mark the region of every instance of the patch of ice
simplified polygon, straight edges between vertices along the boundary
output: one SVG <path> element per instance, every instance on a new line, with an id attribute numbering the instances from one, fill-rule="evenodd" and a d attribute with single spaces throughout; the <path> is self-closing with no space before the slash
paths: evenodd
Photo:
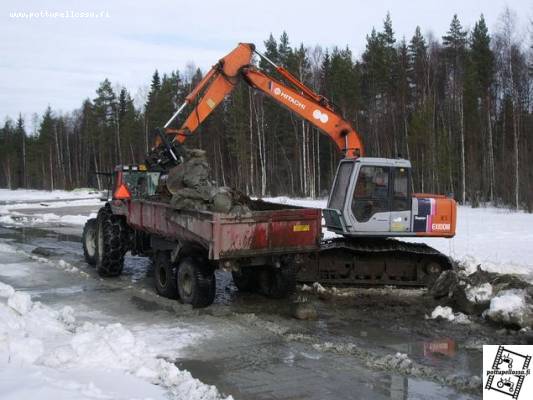
<path id="1" fill-rule="evenodd" d="M 30 311 L 32 307 L 32 303 L 31 298 L 28 294 L 21 292 L 14 292 L 8 299 L 7 303 L 9 307 L 16 311 L 22 315 L 26 314 Z"/>
<path id="2" fill-rule="evenodd" d="M 319 282 L 314 282 L 313 284 L 313 288 L 315 292 L 319 294 L 327 292 L 327 288 L 326 290 Z"/>
<path id="3" fill-rule="evenodd" d="M 491 284 L 487 282 L 478 286 L 471 286 L 469 285 L 466 289 L 466 295 L 468 300 L 475 303 L 482 303 L 488 301 L 492 298 L 493 294 L 493 289 Z"/>
<path id="4" fill-rule="evenodd" d="M 526 301 L 525 296 L 525 291 L 522 289 L 511 289 L 501 291 L 494 297 L 491 300 L 489 309 L 484 312 L 484 316 L 496 322 L 513 325 L 517 325 L 523 328 L 527 327 L 531 327 L 533 311 Z"/>
<path id="5" fill-rule="evenodd" d="M 15 293 L 14 289 L 12 287 L 1 282 L 0 283 L 0 297 L 7 298 L 8 298 Z"/>
<path id="6" fill-rule="evenodd" d="M 66 324 L 66 325 L 70 325 L 74 324 L 75 320 L 74 312 L 73 308 L 69 306 L 65 306 L 60 310 L 59 315 L 59 320 Z"/>
<path id="7" fill-rule="evenodd" d="M 16 253 L 16 249 L 12 246 L 6 243 L 0 243 L 0 252 L 5 253 Z"/>
<path id="8" fill-rule="evenodd" d="M 465 324 L 470 323 L 469 317 L 462 313 L 458 312 L 459 313 L 454 313 L 451 307 L 443 306 L 445 307 L 439 305 L 433 310 L 431 314 L 428 318 L 431 319 L 437 319 L 439 318 L 461 324 Z"/>
<path id="9" fill-rule="evenodd" d="M 308 292 L 312 291 L 312 288 L 304 283 L 300 288 L 301 291 L 304 292 Z"/>

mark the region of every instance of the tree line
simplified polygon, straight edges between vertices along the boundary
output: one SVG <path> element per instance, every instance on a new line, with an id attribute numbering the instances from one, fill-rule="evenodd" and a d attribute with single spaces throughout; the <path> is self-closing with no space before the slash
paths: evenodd
<path id="1" fill-rule="evenodd" d="M 457 15 L 453 15 L 448 32 L 441 39 L 423 35 L 419 26 L 410 39 L 396 39 L 390 15 L 386 16 L 382 28 L 367 35 L 364 53 L 358 60 L 349 48 L 292 46 L 285 31 L 278 39 L 271 35 L 264 43 L 266 56 L 292 73 L 310 87 L 330 99 L 361 135 L 367 155 L 409 158 L 413 165 L 412 185 L 415 191 L 451 194 L 460 202 L 476 205 L 483 202 L 533 210 L 533 46 L 520 38 L 512 10 L 504 9 L 496 32 L 489 31 L 482 15 L 470 31 L 463 27 Z M 94 171 L 111 171 L 116 164 L 141 163 L 153 140 L 151 131 L 164 124 L 202 76 L 202 70 L 189 66 L 187 70 L 161 74 L 155 70 L 144 104 L 136 106 L 126 87 L 115 88 L 107 78 L 97 87 L 95 99 L 84 100 L 80 108 L 69 113 L 56 113 L 49 107 L 36 121 L 36 132 L 27 132 L 27 120 L 7 118 L 0 132 L 0 187 L 49 189 L 104 185 Z M 232 186 L 253 195 L 325 196 L 329 191 L 340 155 L 329 139 L 310 124 L 298 118 L 261 94 L 240 83 L 235 90 L 187 142 L 188 146 L 206 149 L 210 158 L 214 178 L 219 184 Z M 276 77 L 276 73 L 271 65 L 260 59 L 257 66 Z"/>

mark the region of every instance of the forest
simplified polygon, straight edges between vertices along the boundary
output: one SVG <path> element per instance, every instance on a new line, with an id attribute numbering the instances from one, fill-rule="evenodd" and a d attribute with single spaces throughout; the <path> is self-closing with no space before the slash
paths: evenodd
<path id="1" fill-rule="evenodd" d="M 333 102 L 344 117 L 352 123 L 362 138 L 367 156 L 410 158 L 413 166 L 412 183 L 415 191 L 448 194 L 463 204 L 477 205 L 484 203 L 533 211 L 533 36 L 520 33 L 513 10 L 504 9 L 494 32 L 489 30 L 483 16 L 467 31 L 456 14 L 452 19 L 447 32 L 440 38 L 423 34 L 418 26 L 410 38 L 396 38 L 390 14 L 386 16 L 381 27 L 368 33 L 362 57 L 356 58 L 350 48 L 292 45 L 286 32 L 277 37 L 271 36 L 264 42 L 265 56 L 286 68 L 307 85 Z M 105 185 L 94 171 L 110 171 L 118 164 L 142 163 L 153 141 L 152 131 L 165 123 L 206 71 L 190 66 L 184 71 L 154 72 L 145 98 L 139 103 L 126 88 L 103 79 L 92 98 L 82 100 L 79 109 L 60 114 L 49 107 L 31 121 L 15 116 L 7 117 L 0 128 L 0 188 L 67 189 Z M 185 144 L 207 150 L 214 178 L 221 185 L 232 186 L 254 196 L 283 195 L 305 197 L 327 196 L 341 155 L 327 136 L 242 82 Z M 257 60 L 259 68 L 279 79 L 271 65 Z"/>

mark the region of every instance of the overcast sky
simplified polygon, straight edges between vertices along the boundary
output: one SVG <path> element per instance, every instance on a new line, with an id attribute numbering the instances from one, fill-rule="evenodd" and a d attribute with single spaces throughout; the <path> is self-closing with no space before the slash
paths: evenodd
<path id="1" fill-rule="evenodd" d="M 178 68 L 182 70 L 191 62 L 205 70 L 233 48 L 239 42 L 255 42 L 261 50 L 271 31 L 277 38 L 285 29 L 292 44 L 350 47 L 357 57 L 364 49 L 366 36 L 372 28 L 381 29 L 386 12 L 390 11 L 396 36 L 410 38 L 416 26 L 420 25 L 424 33 L 431 32 L 438 38 L 447 30 L 453 14 L 457 13 L 464 27 L 471 27 L 483 12 L 490 30 L 497 29 L 499 15 L 506 5 L 517 13 L 522 36 L 529 41 L 528 25 L 533 13 L 533 0 L 405 0 L 401 1 L 371 0 L 303 0 L 218 0 L 78 1 L 20 1 L 2 0 L 0 4 L 0 122 L 7 116 L 16 117 L 20 111 L 28 120 L 34 112 L 41 114 L 49 104 L 54 110 L 66 112 L 79 107 L 84 98 L 94 98 L 98 83 L 107 77 L 115 84 L 125 85 L 135 96 L 139 89 L 148 86 L 153 71 L 168 72 Z M 14 18 L 11 13 L 16 12 L 41 13 L 63 12 L 74 13 L 95 11 L 104 15 L 100 18 L 50 17 Z"/>

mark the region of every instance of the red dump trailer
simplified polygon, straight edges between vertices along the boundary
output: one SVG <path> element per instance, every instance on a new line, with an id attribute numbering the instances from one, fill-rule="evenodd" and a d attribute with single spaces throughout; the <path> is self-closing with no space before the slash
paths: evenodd
<path id="1" fill-rule="evenodd" d="M 103 276 L 118 276 L 122 271 L 125 254 L 129 251 L 135 255 L 147 256 L 153 259 L 156 290 L 160 295 L 171 298 L 180 298 L 183 302 L 198 306 L 207 306 L 213 302 L 216 288 L 215 269 L 222 268 L 232 272 L 234 282 L 240 291 L 259 291 L 270 297 L 284 297 L 295 290 L 296 274 L 300 264 L 306 260 L 308 254 L 319 251 L 321 239 L 321 210 L 251 200 L 248 205 L 251 211 L 240 214 L 224 214 L 206 211 L 176 209 L 171 205 L 145 193 L 137 197 L 134 192 L 122 199 L 118 198 L 116 194 L 100 210 L 97 218 L 89 220 L 84 229 L 83 244 L 86 260 L 97 268 L 99 274 Z M 115 178 L 119 182 L 124 180 L 123 175 Z"/>

